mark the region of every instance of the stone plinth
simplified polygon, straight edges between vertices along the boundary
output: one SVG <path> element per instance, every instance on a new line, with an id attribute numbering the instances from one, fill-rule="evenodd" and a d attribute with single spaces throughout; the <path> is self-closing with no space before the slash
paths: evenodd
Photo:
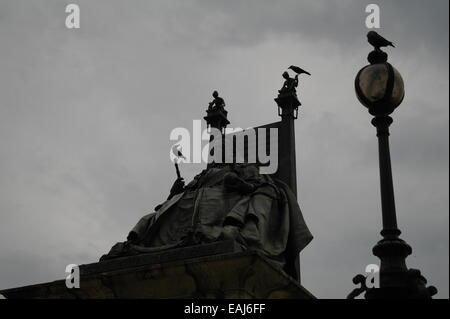
<path id="1" fill-rule="evenodd" d="M 306 299 L 315 298 L 310 293 L 268 260 L 256 252 L 237 252 L 230 241 L 212 244 L 176 249 L 170 251 L 127 257 L 91 264 L 80 266 L 80 289 L 67 289 L 64 280 L 0 291 L 7 298 L 97 298 L 101 299 L 118 298 L 212 298 L 285 298 Z"/>

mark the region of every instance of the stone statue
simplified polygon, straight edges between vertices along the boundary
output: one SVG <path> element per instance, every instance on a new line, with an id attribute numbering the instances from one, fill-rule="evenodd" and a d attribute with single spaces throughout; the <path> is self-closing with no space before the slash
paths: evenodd
<path id="1" fill-rule="evenodd" d="M 308 72 L 297 66 L 292 65 L 287 69 L 289 69 L 295 72 L 296 74 L 295 78 L 291 78 L 286 70 L 282 75 L 285 80 L 283 86 L 279 91 L 279 95 L 282 96 L 288 95 L 292 95 L 296 96 L 296 89 L 298 86 L 298 82 L 299 84 L 298 78 L 300 74 L 306 74 L 310 76 L 312 74 Z"/>
<path id="2" fill-rule="evenodd" d="M 225 102 L 223 98 L 219 97 L 219 95 L 217 91 L 214 91 L 212 95 L 214 98 L 214 100 L 209 103 L 209 105 L 208 110 L 223 109 L 225 106 Z"/>
<path id="3" fill-rule="evenodd" d="M 280 95 L 285 95 L 289 94 L 296 95 L 296 89 L 298 86 L 298 74 L 293 78 L 290 77 L 288 72 L 286 70 L 282 75 L 282 76 L 285 80 L 285 81 L 282 88 L 279 91 Z"/>
<path id="4" fill-rule="evenodd" d="M 203 170 L 186 186 L 182 178 L 177 179 L 167 200 L 156 207 L 154 212 L 144 216 L 128 234 L 127 241 L 116 244 L 107 255 L 102 256 L 100 260 L 152 252 L 225 240 L 233 240 L 240 251 L 256 250 L 293 277 L 297 277 L 296 266 L 299 253 L 312 239 L 294 195 L 287 185 L 266 175 L 260 175 L 258 167 L 250 164 L 213 164 L 210 168 Z"/>

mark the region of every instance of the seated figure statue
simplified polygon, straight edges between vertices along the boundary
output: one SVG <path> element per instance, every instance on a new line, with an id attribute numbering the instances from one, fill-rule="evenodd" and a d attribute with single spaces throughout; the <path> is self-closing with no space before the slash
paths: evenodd
<path id="1" fill-rule="evenodd" d="M 102 256 L 101 260 L 152 252 L 224 240 L 233 240 L 241 250 L 256 250 L 293 277 L 297 278 L 297 262 L 300 251 L 312 240 L 312 236 L 306 225 L 294 195 L 287 185 L 266 175 L 259 174 L 258 166 L 247 164 L 214 164 L 199 174 L 185 187 L 182 178 L 176 181 L 167 200 L 156 207 L 154 212 L 143 217 L 130 232 L 126 242 L 115 244 L 107 255 Z"/>
<path id="2" fill-rule="evenodd" d="M 223 110 L 225 107 L 225 102 L 223 98 L 218 95 L 220 94 L 216 91 L 214 91 L 212 95 L 214 99 L 209 104 L 208 109 L 209 111 L 214 110 Z"/>
<path id="3" fill-rule="evenodd" d="M 290 94 L 296 95 L 296 89 L 298 86 L 298 74 L 293 78 L 290 77 L 288 72 L 284 72 L 282 75 L 282 76 L 285 80 L 283 84 L 283 87 L 279 90 L 279 94 L 281 95 L 285 95 Z"/>

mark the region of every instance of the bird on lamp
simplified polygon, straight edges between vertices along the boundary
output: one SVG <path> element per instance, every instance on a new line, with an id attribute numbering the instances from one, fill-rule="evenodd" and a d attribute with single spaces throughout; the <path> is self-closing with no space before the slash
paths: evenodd
<path id="1" fill-rule="evenodd" d="M 395 48 L 395 45 L 390 41 L 386 39 L 374 31 L 370 31 L 367 35 L 368 42 L 374 47 L 376 51 L 381 51 L 380 47 L 386 47 L 391 46 Z"/>

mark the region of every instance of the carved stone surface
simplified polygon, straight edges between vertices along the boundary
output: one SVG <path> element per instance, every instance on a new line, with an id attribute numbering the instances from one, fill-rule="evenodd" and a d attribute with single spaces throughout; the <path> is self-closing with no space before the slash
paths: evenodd
<path id="1" fill-rule="evenodd" d="M 209 252 L 216 246 L 218 254 L 201 257 L 186 257 L 193 253 L 198 254 L 199 249 L 195 250 L 187 248 L 177 250 L 178 257 L 166 254 L 174 251 L 127 257 L 116 260 L 81 266 L 80 289 L 67 289 L 64 280 L 0 291 L 7 298 L 49 298 L 53 299 L 92 298 L 104 299 L 115 298 L 205 298 L 209 299 L 248 298 L 273 298 L 310 299 L 314 296 L 257 252 L 237 252 L 219 253 L 235 249 L 227 242 L 208 246 L 203 244 L 204 253 Z"/>
<path id="2" fill-rule="evenodd" d="M 160 252 L 179 248 L 228 240 L 232 240 L 243 250 L 255 250 L 271 260 L 292 277 L 298 278 L 299 273 L 297 260 L 300 252 L 309 244 L 313 237 L 306 224 L 294 193 L 284 182 L 273 180 L 268 176 L 261 174 L 256 166 L 251 164 L 238 164 L 234 165 L 219 165 L 208 168 L 196 176 L 185 188 L 183 192 L 166 201 L 156 212 L 148 214 L 141 218 L 129 233 L 127 241 L 118 243 L 112 247 L 109 253 L 101 257 L 101 261 L 140 254 Z"/>
<path id="3" fill-rule="evenodd" d="M 111 271 L 124 268 L 137 267 L 152 264 L 159 264 L 181 260 L 220 254 L 238 252 L 239 250 L 234 241 L 229 240 L 206 244 L 198 245 L 182 248 L 177 248 L 163 251 L 156 253 L 151 253 L 133 256 L 131 259 L 126 257 L 108 260 L 100 262 L 83 265 L 80 266 L 80 276 L 93 274 L 101 272 Z"/>

